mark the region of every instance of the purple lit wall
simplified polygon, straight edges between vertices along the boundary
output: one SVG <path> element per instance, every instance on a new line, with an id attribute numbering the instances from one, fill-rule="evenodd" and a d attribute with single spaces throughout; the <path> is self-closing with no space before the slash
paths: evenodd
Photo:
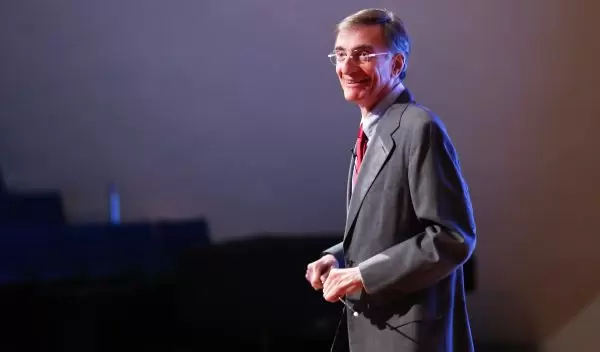
<path id="1" fill-rule="evenodd" d="M 107 185 L 113 180 L 120 188 L 124 221 L 206 216 L 217 241 L 263 231 L 298 233 L 341 230 L 344 220 L 344 193 L 349 151 L 359 119 L 359 110 L 343 101 L 333 69 L 326 57 L 333 43 L 333 24 L 349 13 L 367 6 L 387 6 L 404 18 L 414 43 L 407 84 L 417 99 L 444 118 L 460 154 L 463 167 L 471 188 L 480 238 L 478 250 L 480 291 L 470 300 L 477 335 L 514 339 L 547 338 L 558 332 L 600 292 L 600 262 L 597 256 L 600 200 L 599 116 L 600 46 L 593 23 L 600 6 L 591 0 L 475 1 L 357 1 L 331 2 L 302 0 L 208 1 L 111 0 L 1 1 L 0 7 L 0 161 L 9 187 L 19 189 L 54 188 L 63 191 L 70 222 L 106 220 Z"/>

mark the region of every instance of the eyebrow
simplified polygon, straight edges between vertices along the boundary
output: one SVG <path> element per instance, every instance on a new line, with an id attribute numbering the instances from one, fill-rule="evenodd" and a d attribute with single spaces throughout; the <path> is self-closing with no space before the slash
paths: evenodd
<path id="1" fill-rule="evenodd" d="M 357 51 L 374 51 L 374 47 L 371 45 L 359 45 L 351 50 L 352 52 Z M 345 51 L 345 48 L 344 48 L 340 46 L 336 46 L 334 50 L 335 51 Z"/>

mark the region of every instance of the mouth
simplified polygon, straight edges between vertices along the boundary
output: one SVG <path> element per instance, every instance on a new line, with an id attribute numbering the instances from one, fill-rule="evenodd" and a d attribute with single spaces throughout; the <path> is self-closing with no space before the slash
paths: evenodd
<path id="1" fill-rule="evenodd" d="M 343 81 L 345 86 L 352 87 L 361 86 L 366 84 L 370 81 L 369 80 L 368 78 L 365 78 L 361 79 L 346 79 Z"/>

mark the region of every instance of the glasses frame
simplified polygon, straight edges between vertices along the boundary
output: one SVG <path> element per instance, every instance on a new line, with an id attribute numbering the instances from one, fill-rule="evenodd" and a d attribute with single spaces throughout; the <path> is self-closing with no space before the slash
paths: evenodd
<path id="1" fill-rule="evenodd" d="M 337 53 L 332 53 L 328 54 L 329 61 L 335 66 L 340 64 L 344 64 L 349 58 L 355 63 L 362 64 L 370 62 L 372 58 L 379 56 L 393 54 L 389 52 L 381 52 L 365 54 L 364 52 L 354 52 L 349 55 L 346 55 L 344 61 L 337 61 Z"/>

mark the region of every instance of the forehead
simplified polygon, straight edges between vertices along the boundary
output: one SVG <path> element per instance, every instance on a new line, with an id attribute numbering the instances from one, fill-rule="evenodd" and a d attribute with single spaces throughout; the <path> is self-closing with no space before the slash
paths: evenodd
<path id="1" fill-rule="evenodd" d="M 335 41 L 335 48 L 349 50 L 361 47 L 371 47 L 375 49 L 386 50 L 386 44 L 381 26 L 375 25 L 369 26 L 362 26 L 344 27 L 339 31 Z"/>

